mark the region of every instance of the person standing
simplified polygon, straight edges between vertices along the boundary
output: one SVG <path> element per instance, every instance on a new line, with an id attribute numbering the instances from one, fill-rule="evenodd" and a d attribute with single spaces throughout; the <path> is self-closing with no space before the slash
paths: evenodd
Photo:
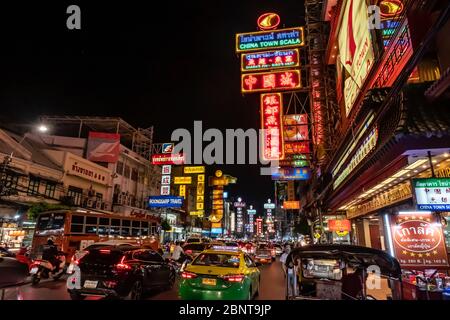
<path id="1" fill-rule="evenodd" d="M 183 254 L 184 256 L 184 251 L 182 247 L 180 245 L 179 241 L 176 241 L 175 247 L 172 254 L 172 258 L 173 260 L 178 262 L 182 256 Z"/>
<path id="2" fill-rule="evenodd" d="M 280 257 L 280 263 L 281 261 L 283 271 L 285 276 L 286 276 L 286 261 L 288 256 L 290 252 L 290 246 L 288 245 L 286 245 L 284 250 L 281 256 Z"/>

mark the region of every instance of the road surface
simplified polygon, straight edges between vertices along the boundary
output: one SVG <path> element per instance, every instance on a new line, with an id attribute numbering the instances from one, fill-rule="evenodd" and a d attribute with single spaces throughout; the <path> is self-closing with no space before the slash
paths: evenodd
<path id="1" fill-rule="evenodd" d="M 67 293 L 66 288 L 65 277 L 59 281 L 47 280 L 43 280 L 38 286 L 34 287 L 29 284 L 19 287 L 6 289 L 5 295 L 5 299 L 10 300 L 70 300 L 69 294 Z M 271 264 L 259 267 L 261 271 L 261 275 L 260 294 L 257 300 L 285 300 L 285 280 L 280 262 L 277 261 Z M 176 284 L 173 289 L 164 291 L 158 291 L 149 293 L 146 298 L 150 300 L 174 300 L 178 299 L 178 287 Z M 97 297 L 88 297 L 87 300 L 93 300 L 98 299 Z"/>

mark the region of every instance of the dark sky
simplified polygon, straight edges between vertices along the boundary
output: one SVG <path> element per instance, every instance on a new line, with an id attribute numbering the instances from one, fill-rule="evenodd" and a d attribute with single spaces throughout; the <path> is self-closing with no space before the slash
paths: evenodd
<path id="1" fill-rule="evenodd" d="M 91 1 L 28 1 L 2 3 L 0 10 L 0 115 L 16 121 L 34 122 L 39 114 L 59 114 L 105 116 L 118 116 L 135 126 L 146 127 L 155 126 L 155 142 L 166 142 L 175 128 L 193 129 L 193 120 L 203 120 L 203 128 L 259 128 L 259 95 L 241 96 L 239 60 L 235 52 L 235 33 L 256 31 L 256 20 L 259 15 L 269 11 L 278 13 L 285 28 L 304 24 L 304 9 L 302 0 L 247 1 L 201 0 L 183 1 L 140 1 Z M 238 177 L 238 185 L 232 188 L 232 193 L 239 194 L 249 203 L 262 202 L 273 195 L 273 185 L 269 177 L 259 176 L 259 165 L 235 165 L 222 168 L 225 172 Z M 81 6 L 82 30 L 67 30 L 66 25 L 66 7 L 72 3 Z"/>

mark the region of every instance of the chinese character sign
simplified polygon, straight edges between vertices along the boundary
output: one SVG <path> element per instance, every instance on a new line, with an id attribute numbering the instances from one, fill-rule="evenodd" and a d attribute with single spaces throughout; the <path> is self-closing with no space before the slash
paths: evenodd
<path id="1" fill-rule="evenodd" d="M 262 52 L 243 54 L 241 56 L 241 70 L 242 72 L 267 70 L 271 69 L 280 68 L 299 67 L 299 53 L 298 49 L 293 49 L 291 50 L 283 50 Z"/>
<path id="2" fill-rule="evenodd" d="M 269 94 L 261 94 L 261 126 L 263 130 L 263 158 L 266 160 L 278 160 L 284 158 L 284 143 L 283 132 L 282 115 L 283 111 L 282 100 L 282 95 L 279 93 L 273 93 Z"/>
<path id="3" fill-rule="evenodd" d="M 296 90 L 301 88 L 300 75 L 300 70 L 290 70 L 288 71 L 267 72 L 255 73 L 243 74 L 241 77 L 241 89 L 242 93 L 265 92 L 287 90 Z"/>

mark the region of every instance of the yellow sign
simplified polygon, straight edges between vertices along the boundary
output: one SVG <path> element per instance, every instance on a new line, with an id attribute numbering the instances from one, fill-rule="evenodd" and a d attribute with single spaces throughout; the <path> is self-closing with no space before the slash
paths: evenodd
<path id="1" fill-rule="evenodd" d="M 198 182 L 204 182 L 205 180 L 205 175 L 204 174 L 200 174 L 199 176 L 198 174 Z"/>
<path id="2" fill-rule="evenodd" d="M 186 197 L 186 186 L 184 185 L 180 185 L 179 192 L 179 196 Z"/>
<path id="3" fill-rule="evenodd" d="M 343 237 L 347 235 L 348 233 L 348 231 L 336 231 L 336 234 L 341 237 Z"/>
<path id="4" fill-rule="evenodd" d="M 187 166 L 189 167 L 184 167 L 184 173 L 187 174 L 191 174 L 204 173 L 205 171 L 205 167 L 203 166 Z"/>
<path id="5" fill-rule="evenodd" d="M 197 203 L 196 205 L 196 209 L 199 210 L 203 210 L 204 208 L 204 203 Z"/>
<path id="6" fill-rule="evenodd" d="M 215 176 L 219 178 L 222 177 L 223 174 L 221 170 L 217 170 L 215 173 Z"/>
<path id="7" fill-rule="evenodd" d="M 318 233 L 315 233 L 314 236 L 317 240 L 318 239 L 322 236 Z"/>
<path id="8" fill-rule="evenodd" d="M 199 202 L 204 202 L 204 196 L 197 196 L 196 201 Z"/>
<path id="9" fill-rule="evenodd" d="M 198 182 L 197 185 L 197 195 L 204 195 L 204 182 Z"/>
<path id="10" fill-rule="evenodd" d="M 204 215 L 204 211 L 202 210 L 198 210 L 200 211 L 190 211 L 190 215 L 193 216 L 198 216 L 200 217 Z"/>
<path id="11" fill-rule="evenodd" d="M 188 176 L 184 177 L 174 177 L 174 184 L 182 184 L 186 185 L 187 184 L 191 184 L 192 182 L 192 177 Z"/>

